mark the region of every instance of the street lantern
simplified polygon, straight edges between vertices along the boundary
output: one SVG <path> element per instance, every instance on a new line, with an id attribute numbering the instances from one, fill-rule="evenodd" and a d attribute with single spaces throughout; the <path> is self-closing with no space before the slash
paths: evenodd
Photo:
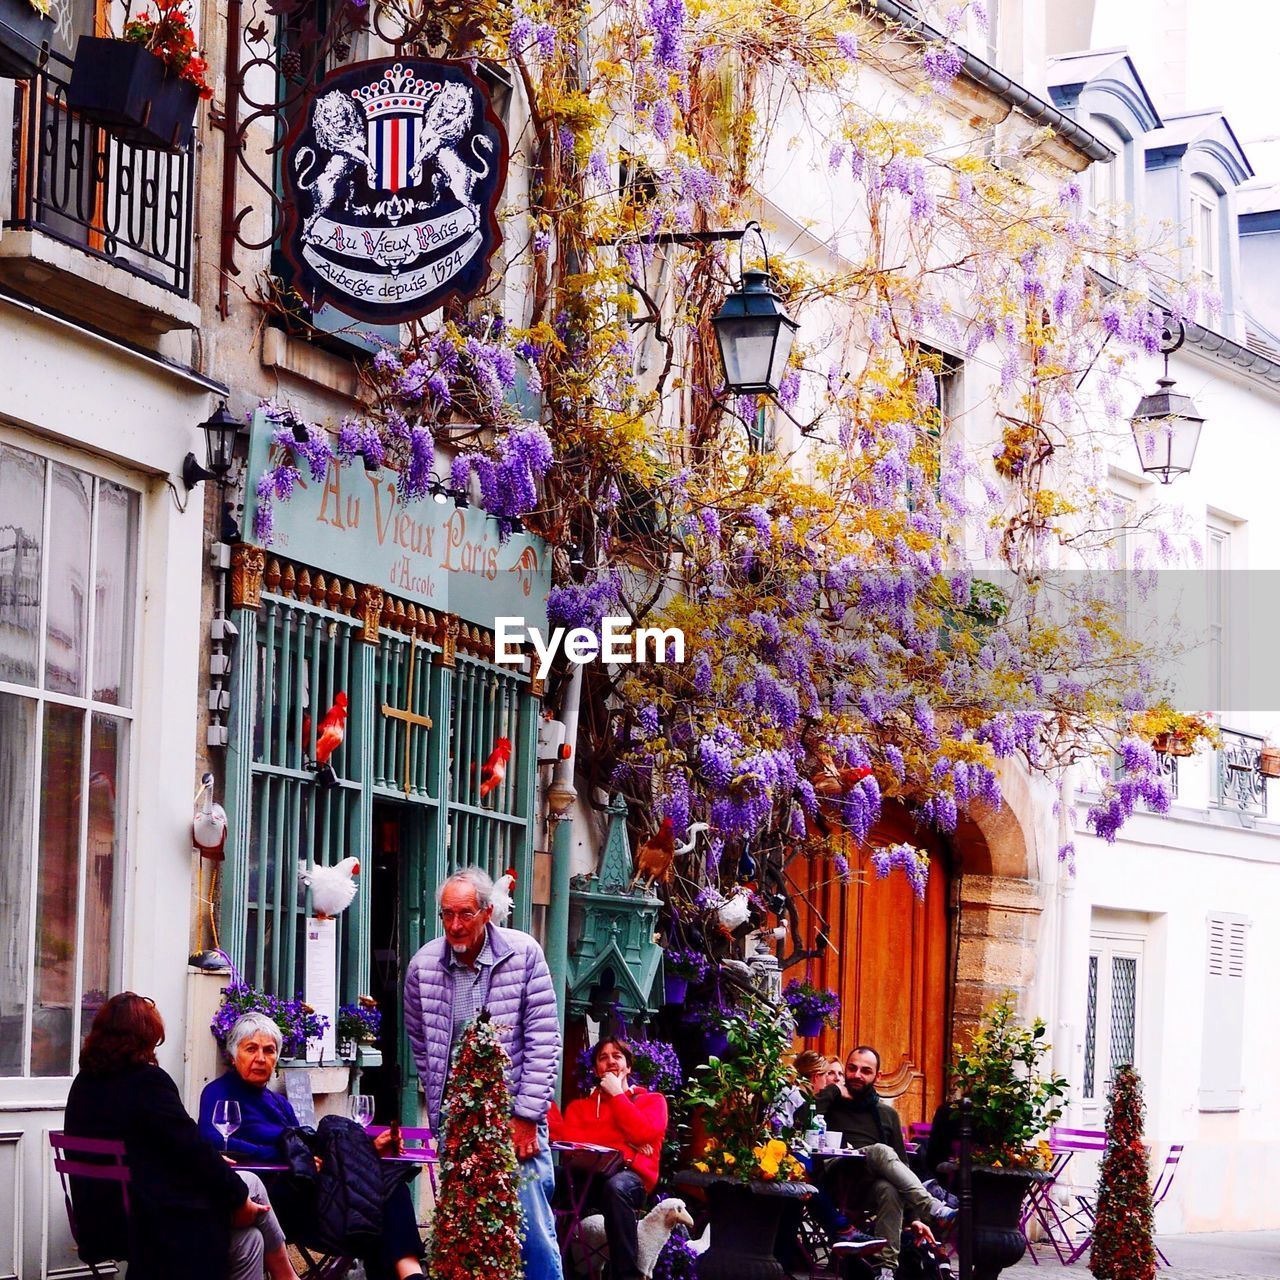
<path id="1" fill-rule="evenodd" d="M 1179 321 L 1177 337 L 1168 327 L 1163 331 L 1161 347 L 1165 362 L 1164 376 L 1158 379 L 1156 391 L 1143 396 L 1130 420 L 1142 471 L 1157 477 L 1166 486 L 1177 476 L 1188 473 L 1192 466 L 1204 420 L 1190 396 L 1174 390 L 1175 380 L 1168 376 L 1168 356 L 1178 349 L 1185 339 L 1185 327 Z"/>
<path id="2" fill-rule="evenodd" d="M 723 365 L 726 389 L 732 394 L 745 395 L 760 394 L 776 396 L 785 372 L 794 336 L 799 326 L 786 313 L 769 268 L 766 245 L 764 269 L 742 269 L 742 245 L 740 240 L 740 279 L 738 287 L 727 295 L 719 311 L 712 319 Z M 762 228 L 753 220 L 743 232 L 743 241 L 753 227 L 764 244 Z"/>
<path id="3" fill-rule="evenodd" d="M 199 425 L 206 439 L 206 465 L 202 467 L 193 453 L 189 453 L 184 460 L 182 473 L 185 486 L 189 491 L 202 481 L 211 477 L 221 480 L 227 476 L 233 465 L 236 439 L 242 428 L 241 421 L 229 411 L 226 400 L 222 399 L 209 419 Z"/>

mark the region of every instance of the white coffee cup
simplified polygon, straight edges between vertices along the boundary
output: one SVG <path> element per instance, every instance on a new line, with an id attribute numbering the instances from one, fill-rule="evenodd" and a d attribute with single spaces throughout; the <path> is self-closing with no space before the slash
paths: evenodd
<path id="1" fill-rule="evenodd" d="M 806 1146 L 810 1152 L 818 1152 L 821 1148 L 820 1144 L 823 1131 L 818 1129 L 811 1129 L 806 1132 L 804 1140 Z"/>
<path id="2" fill-rule="evenodd" d="M 842 1148 L 844 1137 L 843 1132 L 830 1130 L 822 1135 L 821 1144 L 821 1150 L 826 1154 L 838 1154 Z"/>

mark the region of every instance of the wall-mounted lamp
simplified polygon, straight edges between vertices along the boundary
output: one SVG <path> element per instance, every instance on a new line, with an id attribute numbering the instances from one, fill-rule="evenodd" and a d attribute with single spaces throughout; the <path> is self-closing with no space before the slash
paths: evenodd
<path id="1" fill-rule="evenodd" d="M 776 396 L 785 373 L 793 339 L 799 325 L 787 315 L 781 299 L 775 289 L 762 228 L 753 220 L 747 226 L 739 243 L 739 284 L 725 299 L 712 321 L 716 334 L 728 392 L 739 395 L 762 394 Z M 742 245 L 752 228 L 758 234 L 765 253 L 765 270 L 743 268 Z"/>
<path id="2" fill-rule="evenodd" d="M 452 500 L 458 509 L 469 509 L 469 502 L 466 490 L 453 488 L 448 485 L 433 471 L 429 477 L 428 494 L 435 503 L 442 505 Z"/>
<path id="3" fill-rule="evenodd" d="M 1156 391 L 1143 396 L 1130 421 L 1143 473 L 1155 475 L 1163 484 L 1169 484 L 1177 476 L 1188 473 L 1192 466 L 1204 420 L 1190 397 L 1173 390 L 1175 383 L 1169 376 L 1169 356 L 1183 345 L 1186 335 L 1185 325 L 1178 321 L 1176 334 L 1172 327 L 1165 327 L 1161 337 L 1161 350 L 1164 356 L 1164 376 L 1158 379 Z"/>
<path id="4" fill-rule="evenodd" d="M 188 492 L 206 479 L 215 478 L 221 481 L 227 476 L 233 464 L 236 439 L 243 427 L 242 422 L 229 411 L 226 400 L 222 399 L 209 419 L 199 425 L 206 437 L 206 464 L 202 467 L 194 453 L 187 453 L 182 466 L 182 480 Z"/>

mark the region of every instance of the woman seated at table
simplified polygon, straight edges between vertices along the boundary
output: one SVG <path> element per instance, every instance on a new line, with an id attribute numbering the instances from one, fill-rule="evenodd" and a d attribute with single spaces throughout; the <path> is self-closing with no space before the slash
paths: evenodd
<path id="1" fill-rule="evenodd" d="M 637 1212 L 657 1182 L 661 1150 L 668 1122 L 667 1104 L 663 1095 L 629 1083 L 635 1056 L 627 1043 L 615 1036 L 600 1040 L 591 1057 L 598 1084 L 587 1097 L 570 1103 L 562 1116 L 553 1103 L 549 1119 L 551 1141 L 581 1142 L 612 1148 L 621 1154 L 626 1166 L 606 1178 L 594 1178 L 587 1201 L 603 1214 L 613 1280 L 636 1280 L 640 1275 L 637 1257 Z"/>
<path id="2" fill-rule="evenodd" d="M 222 1145 L 212 1122 L 216 1104 L 225 1100 L 239 1103 L 241 1119 L 239 1127 L 225 1145 L 230 1158 L 241 1163 L 278 1163 L 284 1160 L 283 1134 L 286 1129 L 297 1127 L 298 1121 L 288 1098 L 267 1088 L 275 1072 L 282 1041 L 278 1025 L 263 1013 L 243 1014 L 228 1032 L 226 1050 L 232 1068 L 205 1086 L 200 1099 L 200 1131 Z M 370 1279 L 421 1277 L 422 1245 L 412 1198 L 403 1180 L 388 1178 L 385 1192 L 380 1253 L 362 1259 Z M 288 1236 L 306 1244 L 314 1222 L 314 1185 L 289 1173 L 268 1173 L 265 1178 Z M 379 1154 L 394 1154 L 392 1134 L 388 1131 L 371 1140 Z"/>
<path id="3" fill-rule="evenodd" d="M 173 1079 L 156 1064 L 155 1050 L 164 1039 L 163 1021 L 151 999 L 126 991 L 110 998 L 98 1011 L 80 1054 L 80 1068 L 68 1095 L 63 1130 L 71 1136 L 124 1141 L 130 1174 L 128 1215 L 116 1183 L 72 1177 L 71 1188 L 79 1246 L 85 1259 L 126 1259 L 131 1280 L 262 1280 L 264 1263 L 272 1280 L 297 1280 L 261 1179 L 251 1172 L 236 1173 L 204 1138 L 185 1110 Z"/>

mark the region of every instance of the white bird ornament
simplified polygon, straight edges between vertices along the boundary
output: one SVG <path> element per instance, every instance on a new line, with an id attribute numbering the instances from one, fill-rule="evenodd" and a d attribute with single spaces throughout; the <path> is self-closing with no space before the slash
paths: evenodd
<path id="1" fill-rule="evenodd" d="M 637 1227 L 637 1263 L 642 1276 L 647 1280 L 652 1276 L 663 1247 L 677 1224 L 694 1225 L 683 1199 L 668 1198 L 661 1201 L 642 1218 Z M 573 1240 L 572 1255 L 580 1270 L 586 1270 L 597 1276 L 604 1268 L 608 1255 L 603 1215 L 594 1214 L 582 1219 Z"/>
<path id="2" fill-rule="evenodd" d="M 223 860 L 228 824 L 225 808 L 213 801 L 214 774 L 207 772 L 202 775 L 201 784 L 194 798 L 196 806 L 193 821 L 193 843 L 203 857 L 216 861 Z"/>
<path id="3" fill-rule="evenodd" d="M 318 919 L 337 917 L 353 902 L 357 889 L 356 877 L 361 873 L 358 858 L 348 856 L 333 866 L 322 866 L 313 863 L 310 868 L 300 864 L 298 870 L 299 881 L 310 890 L 312 909 Z"/>
<path id="4" fill-rule="evenodd" d="M 506 926 L 512 910 L 512 896 L 518 875 L 514 867 L 509 867 L 495 885 L 491 901 L 493 911 L 491 922 L 497 926 Z"/>

